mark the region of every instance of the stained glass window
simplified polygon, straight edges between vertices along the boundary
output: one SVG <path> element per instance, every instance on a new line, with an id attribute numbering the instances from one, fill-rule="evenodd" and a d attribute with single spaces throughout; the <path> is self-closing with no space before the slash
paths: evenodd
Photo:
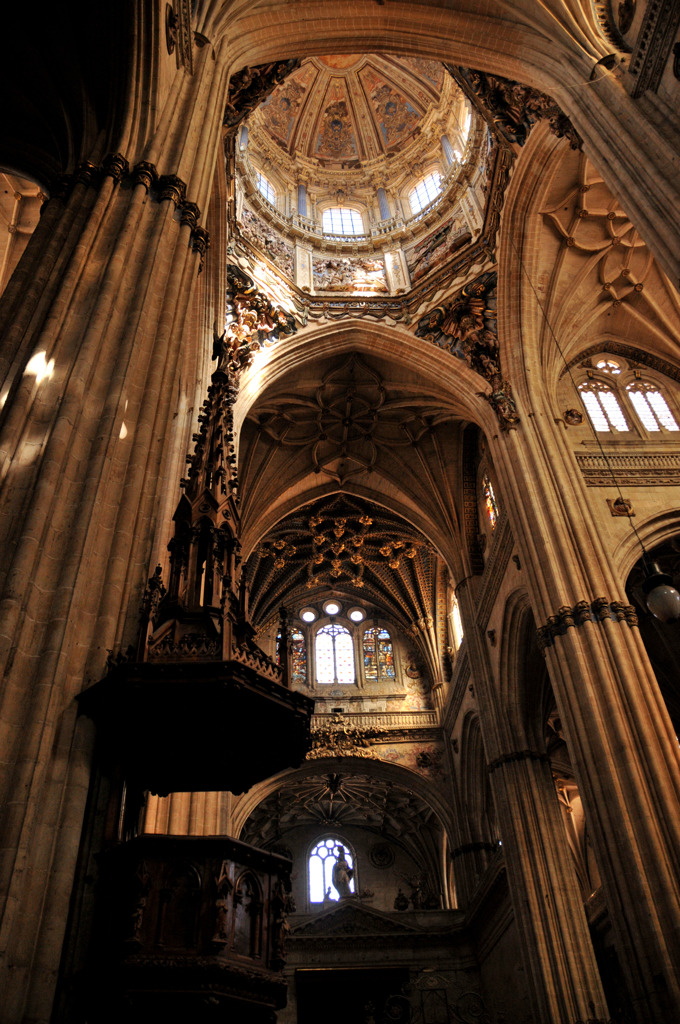
<path id="1" fill-rule="evenodd" d="M 482 492 L 486 514 L 493 530 L 495 528 L 499 514 L 499 508 L 491 482 L 487 474 L 485 474 L 482 481 Z"/>
<path id="2" fill-rule="evenodd" d="M 629 427 L 616 395 L 608 385 L 595 381 L 590 381 L 579 386 L 579 391 L 591 423 L 594 429 L 599 432 L 628 431 Z"/>
<path id="3" fill-rule="evenodd" d="M 320 903 L 327 899 L 338 901 L 340 894 L 333 883 L 333 868 L 339 858 L 339 851 L 342 851 L 349 871 L 353 876 L 354 865 L 354 859 L 352 854 L 345 843 L 335 838 L 329 838 L 318 842 L 310 854 L 309 863 L 309 897 L 311 903 Z M 353 893 L 355 889 L 354 877 L 349 880 L 349 891 Z"/>
<path id="4" fill-rule="evenodd" d="M 316 676 L 318 684 L 354 685 L 355 681 L 354 653 L 352 637 L 349 631 L 345 627 L 334 624 L 329 624 L 318 631 L 316 635 L 315 649 L 316 657 Z"/>
<path id="5" fill-rule="evenodd" d="M 303 634 L 300 630 L 294 629 L 291 632 L 291 682 L 305 684 L 307 680 L 307 663 L 305 639 Z"/>
<path id="6" fill-rule="evenodd" d="M 390 634 L 386 629 L 378 628 L 369 628 L 364 632 L 363 641 L 364 674 L 367 681 L 376 681 L 395 678 L 393 647 Z"/>
<path id="7" fill-rule="evenodd" d="M 663 429 L 674 432 L 680 429 L 663 395 L 655 385 L 640 380 L 628 385 L 626 389 L 635 410 L 645 428 L 651 432 L 657 432 Z"/>

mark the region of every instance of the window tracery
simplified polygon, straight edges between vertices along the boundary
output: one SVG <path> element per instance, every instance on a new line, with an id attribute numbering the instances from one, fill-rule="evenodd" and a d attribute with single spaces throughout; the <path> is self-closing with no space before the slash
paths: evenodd
<path id="1" fill-rule="evenodd" d="M 327 685 L 352 685 L 355 681 L 354 650 L 351 634 L 347 628 L 338 624 L 332 623 L 323 627 L 317 632 L 315 640 L 316 674 L 317 683 Z"/>
<path id="2" fill-rule="evenodd" d="M 355 892 L 355 859 L 346 842 L 333 836 L 318 841 L 310 853 L 308 863 L 309 903 L 322 903 L 326 900 L 338 900 Z"/>
<path id="3" fill-rule="evenodd" d="M 596 432 L 616 434 L 636 432 L 643 435 L 680 432 L 680 425 L 668 399 L 663 385 L 655 380 L 652 372 L 630 367 L 625 360 L 607 355 L 594 359 L 594 365 L 585 362 L 586 378 L 578 384 L 579 393 L 591 425 Z"/>

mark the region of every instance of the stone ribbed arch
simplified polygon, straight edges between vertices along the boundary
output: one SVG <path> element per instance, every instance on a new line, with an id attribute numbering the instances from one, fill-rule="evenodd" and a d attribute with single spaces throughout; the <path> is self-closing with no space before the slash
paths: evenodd
<path id="1" fill-rule="evenodd" d="M 452 809 L 447 802 L 444 794 L 440 794 L 427 779 L 411 769 L 375 758 L 330 757 L 307 762 L 298 769 L 288 770 L 262 782 L 241 796 L 232 798 L 231 833 L 235 838 L 239 837 L 249 817 L 261 802 L 285 785 L 297 780 L 303 780 L 319 775 L 335 772 L 362 774 L 369 769 L 371 776 L 415 793 L 423 802 L 429 806 L 441 824 L 449 844 L 456 835 Z"/>
<path id="2" fill-rule="evenodd" d="M 544 747 L 544 726 L 552 698 L 546 675 L 544 662 L 536 641 L 536 627 L 528 596 L 525 590 L 516 590 L 507 599 L 504 611 L 498 678 L 499 692 L 499 720 L 505 736 L 498 738 L 501 749 L 510 742 L 517 748 L 524 746 L 540 753 Z"/>

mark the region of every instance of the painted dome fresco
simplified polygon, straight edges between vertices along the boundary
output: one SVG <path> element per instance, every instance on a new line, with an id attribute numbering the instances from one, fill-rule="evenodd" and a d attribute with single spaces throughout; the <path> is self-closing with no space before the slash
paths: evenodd
<path id="1" fill-rule="evenodd" d="M 291 157 L 307 158 L 322 166 L 344 165 L 350 168 L 387 157 L 406 147 L 420 134 L 425 120 L 440 107 L 444 112 L 457 88 L 440 63 L 425 59 L 378 54 L 362 55 L 337 55 L 309 58 L 274 91 L 251 119 L 251 130 L 265 132 Z"/>

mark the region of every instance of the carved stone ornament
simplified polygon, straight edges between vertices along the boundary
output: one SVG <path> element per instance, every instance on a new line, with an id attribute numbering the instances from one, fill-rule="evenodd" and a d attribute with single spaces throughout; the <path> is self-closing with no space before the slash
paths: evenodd
<path id="1" fill-rule="evenodd" d="M 571 426 L 578 426 L 582 424 L 583 420 L 583 415 L 578 409 L 566 409 L 563 415 L 565 423 Z"/>
<path id="2" fill-rule="evenodd" d="M 497 76 L 492 76 L 479 71 L 444 64 L 465 92 L 476 97 L 477 105 L 500 136 L 508 142 L 522 146 L 526 143 L 532 127 L 539 119 L 546 119 L 553 134 L 560 138 L 566 138 L 572 149 L 580 149 L 582 141 L 569 119 L 551 98 L 528 86 Z"/>
<path id="3" fill-rule="evenodd" d="M 222 374 L 237 373 L 251 363 L 255 353 L 267 345 L 277 342 L 283 337 L 296 333 L 297 325 L 292 314 L 284 310 L 258 289 L 253 280 L 236 266 L 231 264 L 227 268 L 229 321 L 221 335 L 214 333 L 213 358 L 218 360 L 216 372 Z"/>
<path id="4" fill-rule="evenodd" d="M 518 416 L 510 382 L 505 380 L 499 372 L 493 376 L 490 382 L 493 389 L 490 394 L 478 393 L 493 407 L 503 431 L 516 429 L 520 421 Z"/>
<path id="5" fill-rule="evenodd" d="M 300 67 L 301 59 L 284 60 L 242 69 L 231 76 L 223 123 L 229 134 L 233 134 L 241 122 L 293 71 Z"/>
<path id="6" fill-rule="evenodd" d="M 419 320 L 415 332 L 416 337 L 422 338 L 462 359 L 474 370 L 489 381 L 496 374 L 500 372 L 496 317 L 496 299 L 497 277 L 496 272 L 487 272 L 466 286 L 448 303 L 434 308 Z"/>
<path id="7" fill-rule="evenodd" d="M 349 757 L 372 758 L 376 757 L 375 753 L 370 749 L 370 741 L 379 735 L 378 729 L 365 729 L 347 724 L 342 714 L 333 714 L 328 724 L 312 729 L 312 746 L 306 758 L 311 760 L 329 757 Z"/>
<path id="8" fill-rule="evenodd" d="M 608 506 L 613 517 L 626 517 L 630 518 L 635 516 L 631 501 L 620 496 L 614 499 L 606 499 Z"/>
<path id="9" fill-rule="evenodd" d="M 538 647 L 543 650 L 554 645 L 555 638 L 566 634 L 569 628 L 579 628 L 590 622 L 602 622 L 612 620 L 620 623 L 624 622 L 631 628 L 638 625 L 638 616 L 634 607 L 620 602 L 610 602 L 606 597 L 598 597 L 591 602 L 579 601 L 573 607 L 565 606 L 559 608 L 557 614 L 549 617 L 544 625 L 537 628 Z"/>

